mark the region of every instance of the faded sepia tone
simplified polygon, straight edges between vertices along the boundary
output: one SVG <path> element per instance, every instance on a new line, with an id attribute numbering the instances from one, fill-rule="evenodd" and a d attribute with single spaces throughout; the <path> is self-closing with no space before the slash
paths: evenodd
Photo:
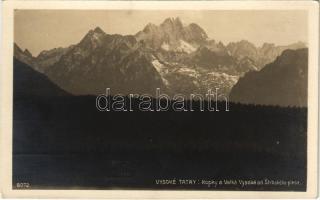
<path id="1" fill-rule="evenodd" d="M 37 71 L 44 74 L 52 81 L 67 92 L 76 95 L 99 95 L 108 87 L 113 95 L 117 93 L 128 94 L 134 92 L 141 94 L 145 93 L 153 96 L 157 87 L 167 94 L 181 94 L 189 96 L 196 93 L 206 96 L 208 90 L 220 93 L 219 99 L 230 97 L 231 101 L 246 103 L 288 106 L 307 106 L 307 50 L 297 54 L 303 54 L 303 67 L 296 66 L 299 58 L 294 52 L 282 55 L 282 59 L 290 63 L 286 68 L 301 70 L 300 75 L 288 75 L 288 80 L 284 82 L 282 77 L 284 72 L 275 72 L 280 67 L 273 66 L 261 79 L 261 83 L 246 78 L 245 73 L 259 71 L 266 65 L 272 62 L 286 50 L 290 49 L 295 50 L 307 47 L 307 12 L 302 10 L 284 11 L 251 11 L 247 10 L 239 11 L 180 11 L 173 10 L 167 11 L 119 10 L 115 11 L 107 10 L 87 11 L 81 10 L 15 10 L 15 56 L 21 61 L 31 66 Z M 273 95 L 264 96 L 263 94 L 275 91 Z M 105 56 L 99 55 L 105 51 Z M 131 55 L 135 52 L 140 55 Z M 143 59 L 148 60 L 146 64 Z M 135 75 L 130 73 L 140 73 Z"/>
<path id="2" fill-rule="evenodd" d="M 20 10 L 15 13 L 14 74 L 14 86 L 13 189 L 19 189 L 55 187 L 68 189 L 75 186 L 83 188 L 109 189 L 114 187 L 144 189 L 158 189 L 255 190 L 306 191 L 307 119 L 308 99 L 307 90 L 308 78 L 307 13 L 300 11 L 240 11 L 152 11 L 82 11 L 26 11 Z M 40 46 L 53 45 L 58 42 L 62 45 L 42 50 L 36 56 L 28 50 L 39 51 Z M 32 172 L 35 162 L 46 167 L 37 169 L 37 175 Z M 30 43 L 28 48 L 22 49 L 19 43 Z M 56 175 L 69 177 L 66 181 Z M 87 29 L 86 33 L 77 30 Z M 96 109 L 92 108 L 94 100 Z M 53 171 L 49 176 L 47 170 Z"/>
<path id="3" fill-rule="evenodd" d="M 20 8 L 11 11 L 14 17 L 13 62 L 13 94 L 12 177 L 12 194 L 51 189 L 128 190 L 156 190 L 160 191 L 173 190 L 178 196 L 180 190 L 189 190 L 194 197 L 209 197 L 211 191 L 240 191 L 268 191 L 271 197 L 275 190 L 279 194 L 314 194 L 311 183 L 315 181 L 310 175 L 314 166 L 310 160 L 314 135 L 310 126 L 310 116 L 314 107 L 314 92 L 311 88 L 314 59 L 314 37 L 310 35 L 310 12 L 306 9 L 286 10 L 277 5 L 277 10 L 206 10 L 157 10 L 139 9 L 135 10 L 126 9 L 120 10 L 24 10 Z M 183 102 L 175 96 L 183 97 Z M 196 194 L 192 191 L 203 191 Z"/>
<path id="4" fill-rule="evenodd" d="M 298 41 L 307 42 L 307 12 L 302 10 L 277 10 L 241 11 L 237 10 L 229 11 L 217 11 L 203 10 L 199 11 L 167 10 L 150 11 L 146 10 L 97 10 L 93 11 L 85 10 L 64 10 L 55 11 L 53 10 L 15 10 L 15 42 L 23 48 L 28 48 L 32 54 L 36 56 L 43 50 L 67 46 L 78 42 L 88 30 L 93 29 L 98 26 L 103 29 L 106 33 L 110 34 L 133 35 L 144 28 L 147 23 L 159 24 L 167 17 L 180 17 L 185 24 L 196 23 L 205 29 L 210 38 L 226 43 L 238 41 L 243 39 L 248 40 L 258 46 L 261 46 L 264 42 L 273 43 L 280 45 L 287 45 Z"/>

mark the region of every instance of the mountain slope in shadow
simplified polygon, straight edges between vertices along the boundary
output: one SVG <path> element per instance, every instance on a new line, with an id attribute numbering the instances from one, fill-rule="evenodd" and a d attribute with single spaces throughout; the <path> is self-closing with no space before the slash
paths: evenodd
<path id="1" fill-rule="evenodd" d="M 308 51 L 307 47 L 302 49 L 294 50 L 285 50 L 274 62 L 267 65 L 260 71 L 248 72 L 244 77 L 240 78 L 237 84 L 232 89 L 230 95 L 230 101 L 251 104 L 273 105 L 288 106 L 294 106 L 307 107 L 308 60 Z"/>
<path id="2" fill-rule="evenodd" d="M 14 59 L 14 96 L 15 98 L 19 97 L 28 96 L 39 96 L 43 97 L 58 96 L 69 96 L 70 94 L 63 90 L 49 80 L 45 75 L 38 72 L 33 69 L 28 65 L 22 62 L 17 59 Z"/>

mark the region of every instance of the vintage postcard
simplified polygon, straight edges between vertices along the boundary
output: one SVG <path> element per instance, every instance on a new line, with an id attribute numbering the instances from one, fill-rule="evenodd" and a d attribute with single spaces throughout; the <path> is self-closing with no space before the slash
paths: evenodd
<path id="1" fill-rule="evenodd" d="M 313 198 L 317 197 L 318 70 L 319 4 L 314 1 L 218 1 L 4 1 L 3 6 L 1 89 L 1 191 L 2 197 L 57 198 L 122 198 L 133 199 L 160 198 L 164 199 L 244 198 Z"/>

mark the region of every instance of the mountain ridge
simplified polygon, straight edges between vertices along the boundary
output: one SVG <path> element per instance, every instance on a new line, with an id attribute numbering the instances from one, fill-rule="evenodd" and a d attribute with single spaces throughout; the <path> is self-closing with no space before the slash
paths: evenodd
<path id="1" fill-rule="evenodd" d="M 250 72 L 248 73 L 238 81 L 232 89 L 230 95 L 230 101 L 248 104 L 274 105 L 285 106 L 290 106 L 307 107 L 308 75 L 308 48 L 303 49 L 293 50 L 288 49 L 284 51 L 275 61 L 265 66 L 262 70 Z"/>
<path id="2" fill-rule="evenodd" d="M 160 87 L 168 93 L 181 93 L 187 95 L 191 93 L 202 93 L 213 88 L 220 88 L 227 96 L 240 77 L 250 71 L 258 71 L 267 63 L 272 62 L 285 48 L 299 48 L 305 45 L 300 43 L 289 46 L 278 46 L 266 43 L 259 48 L 248 41 L 243 40 L 225 45 L 209 38 L 205 31 L 198 25 L 194 23 L 186 25 L 178 18 L 166 18 L 160 25 L 149 23 L 140 31 L 134 35 L 107 34 L 99 27 L 90 30 L 78 43 L 65 48 L 58 48 L 42 51 L 37 57 L 33 57 L 28 50 L 23 51 L 15 44 L 14 57 L 31 66 L 36 70 L 46 75 L 52 81 L 74 95 L 99 94 L 104 91 L 106 87 L 112 87 L 114 92 L 126 93 L 131 92 L 152 92 L 152 88 Z"/>

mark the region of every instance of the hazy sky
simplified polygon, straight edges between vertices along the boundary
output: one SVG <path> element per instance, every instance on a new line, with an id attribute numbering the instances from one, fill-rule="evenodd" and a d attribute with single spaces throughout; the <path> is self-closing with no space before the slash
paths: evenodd
<path id="1" fill-rule="evenodd" d="M 194 22 L 201 26 L 207 33 L 210 38 L 217 41 L 221 41 L 225 44 L 231 41 L 238 41 L 244 39 L 248 40 L 259 46 L 266 41 L 280 45 L 284 45 L 298 41 L 307 42 L 307 38 L 308 20 L 306 11 L 253 11 L 249 10 L 243 11 L 180 11 L 169 10 L 167 11 L 161 10 L 157 11 L 127 10 L 96 10 L 94 11 L 84 10 L 15 10 L 15 42 L 23 49 L 28 48 L 33 55 L 38 55 L 39 51 L 50 49 L 57 47 L 63 47 L 78 43 L 81 39 L 89 30 L 99 26 L 107 33 L 112 34 L 116 33 L 121 34 L 134 34 L 143 29 L 146 24 L 150 22 L 158 25 L 164 21 L 167 17 L 179 17 L 185 25 Z"/>

